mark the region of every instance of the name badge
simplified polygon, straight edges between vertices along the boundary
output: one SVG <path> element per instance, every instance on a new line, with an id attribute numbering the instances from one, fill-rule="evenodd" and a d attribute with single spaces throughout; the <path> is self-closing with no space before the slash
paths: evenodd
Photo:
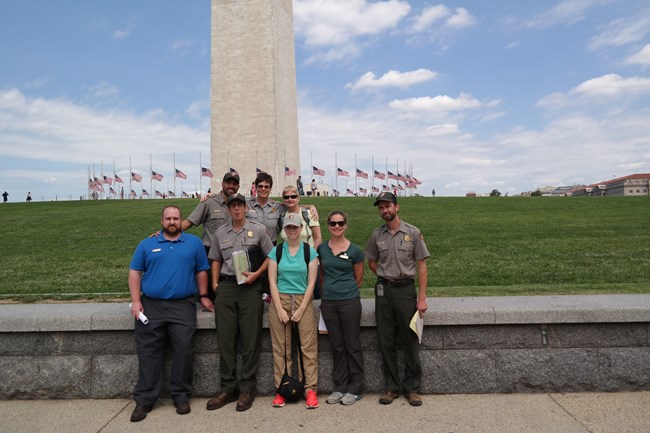
<path id="1" fill-rule="evenodd" d="M 350 257 L 345 253 L 341 253 L 339 257 L 345 260 L 346 260 Z"/>
<path id="2" fill-rule="evenodd" d="M 161 248 L 157 248 L 155 249 L 154 249 L 150 252 L 160 252 L 161 250 Z"/>

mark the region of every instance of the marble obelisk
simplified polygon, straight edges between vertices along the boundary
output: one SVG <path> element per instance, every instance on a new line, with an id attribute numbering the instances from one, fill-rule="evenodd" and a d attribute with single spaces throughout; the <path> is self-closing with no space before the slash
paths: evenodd
<path id="1" fill-rule="evenodd" d="M 232 168 L 238 171 L 241 177 L 240 192 L 247 195 L 258 169 L 271 174 L 274 180 L 273 196 L 278 196 L 285 185 L 295 183 L 300 167 L 297 114 L 295 53 L 292 0 L 211 0 L 211 168 L 214 174 L 211 185 L 214 192 L 219 191 L 223 175 Z M 297 171 L 295 175 L 285 176 L 285 166 Z"/>

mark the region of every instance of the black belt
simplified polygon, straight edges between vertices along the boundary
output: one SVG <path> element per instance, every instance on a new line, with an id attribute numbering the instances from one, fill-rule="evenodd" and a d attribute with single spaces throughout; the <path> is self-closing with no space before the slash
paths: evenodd
<path id="1" fill-rule="evenodd" d="M 380 283 L 386 286 L 391 287 L 399 287 L 414 284 L 414 279 L 406 279 L 392 280 L 386 279 L 382 277 L 379 277 L 378 279 Z"/>
<path id="2" fill-rule="evenodd" d="M 236 276 L 232 275 L 220 274 L 220 281 L 235 281 L 236 283 L 237 279 Z"/>

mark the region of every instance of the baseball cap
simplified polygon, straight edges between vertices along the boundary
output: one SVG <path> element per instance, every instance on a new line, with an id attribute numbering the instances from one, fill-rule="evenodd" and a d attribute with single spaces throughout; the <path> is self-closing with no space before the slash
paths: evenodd
<path id="1" fill-rule="evenodd" d="M 239 201 L 245 204 L 246 204 L 246 200 L 244 196 L 243 195 L 238 193 L 230 196 L 227 198 L 226 202 L 228 206 L 235 201 Z"/>
<path id="2" fill-rule="evenodd" d="M 303 224 L 302 217 L 299 213 L 287 213 L 284 218 L 283 225 L 283 227 L 289 226 L 289 225 L 298 227 L 302 225 Z"/>
<path id="3" fill-rule="evenodd" d="M 378 204 L 378 202 L 383 201 L 389 201 L 395 203 L 393 204 L 397 204 L 397 199 L 395 195 L 393 193 L 384 191 L 379 194 L 376 198 L 374 204 L 376 207 Z"/>
<path id="4" fill-rule="evenodd" d="M 223 178 L 223 182 L 229 181 L 230 180 L 234 180 L 238 183 L 240 182 L 240 178 L 239 175 L 231 172 L 227 172 L 224 176 Z"/>

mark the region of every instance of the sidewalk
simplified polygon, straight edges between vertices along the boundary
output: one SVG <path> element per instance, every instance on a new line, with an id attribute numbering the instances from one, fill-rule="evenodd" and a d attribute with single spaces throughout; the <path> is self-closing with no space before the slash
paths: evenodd
<path id="1" fill-rule="evenodd" d="M 625 393 L 518 394 L 424 395 L 422 408 L 410 407 L 404 397 L 387 406 L 378 404 L 378 394 L 369 394 L 353 406 L 329 405 L 325 403 L 325 395 L 320 396 L 320 409 L 306 410 L 303 402 L 275 409 L 271 405 L 272 396 L 258 397 L 250 411 L 237 413 L 234 402 L 217 411 L 205 411 L 206 398 L 192 399 L 192 413 L 183 416 L 177 415 L 171 400 L 161 400 L 146 419 L 138 423 L 128 421 L 135 405 L 132 400 L 0 400 L 0 433 L 112 433 L 137 432 L 150 433 L 173 432 L 280 432 L 284 433 L 355 432 L 367 432 L 488 433 L 650 433 L 650 392 Z"/>

